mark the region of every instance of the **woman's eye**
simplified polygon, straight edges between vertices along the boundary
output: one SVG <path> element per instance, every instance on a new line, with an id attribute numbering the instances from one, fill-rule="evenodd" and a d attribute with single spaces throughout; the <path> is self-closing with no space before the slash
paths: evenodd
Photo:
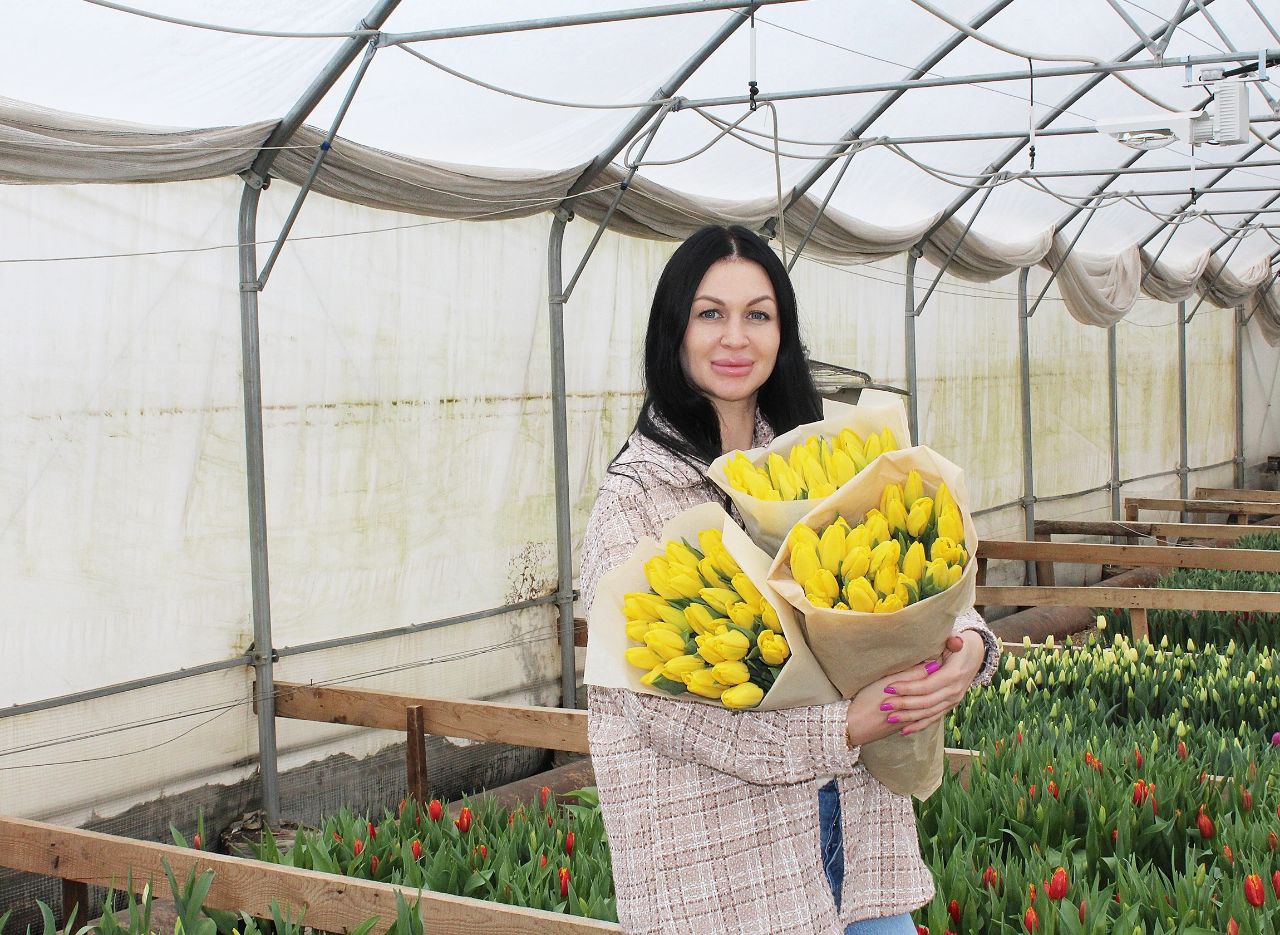
<path id="1" fill-rule="evenodd" d="M 754 310 L 748 313 L 749 318 L 756 321 L 768 321 L 770 317 L 769 313 L 761 310 Z"/>
<path id="2" fill-rule="evenodd" d="M 717 309 L 709 308 L 700 311 L 696 313 L 696 317 L 707 320 L 712 320 L 720 314 Z"/>

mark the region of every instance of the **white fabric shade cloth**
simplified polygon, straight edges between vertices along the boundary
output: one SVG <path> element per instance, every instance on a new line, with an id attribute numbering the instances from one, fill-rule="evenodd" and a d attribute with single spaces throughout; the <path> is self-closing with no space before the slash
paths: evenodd
<path id="1" fill-rule="evenodd" d="M 905 145 L 901 154 L 873 145 L 856 154 L 804 250 L 827 262 L 864 263 L 918 247 L 926 259 L 965 280 L 987 282 L 1033 264 L 1056 271 L 1068 309 L 1079 322 L 1106 328 L 1131 310 L 1140 293 L 1171 303 L 1199 293 L 1214 305 L 1250 304 L 1269 336 L 1280 331 L 1269 263 L 1276 241 L 1260 226 L 1209 255 L 1228 229 L 1248 215 L 1185 219 L 1162 250 L 1163 223 L 1135 203 L 1167 217 L 1187 204 L 1187 195 L 1142 195 L 1200 186 L 1199 207 L 1246 210 L 1262 206 L 1268 193 L 1213 193 L 1209 173 L 1189 174 L 1191 154 L 1178 146 L 1146 155 L 1136 164 L 1169 171 L 1114 179 L 1109 188 L 1135 197 L 1102 206 L 1068 253 L 1083 217 L 1058 225 L 1101 185 L 1097 176 L 1044 179 L 1055 197 L 1014 178 L 947 211 L 983 172 L 1027 170 L 1029 150 L 1001 162 L 1009 138 Z M 6 12 L 12 31 L 52 37 L 43 54 L 24 47 L 0 66 L 0 181 L 29 184 L 168 182 L 230 175 L 247 169 L 274 125 L 344 40 L 252 37 L 161 22 L 72 0 L 53 0 Z M 367 206 L 444 218 L 509 219 L 555 207 L 636 108 L 569 108 L 524 100 L 461 80 L 391 47 L 378 51 L 315 181 L 315 192 Z M 838 169 L 834 165 L 798 200 L 791 193 L 818 157 L 853 126 L 867 126 L 861 138 L 1002 130 L 1022 132 L 1033 120 L 1050 129 L 1166 107 L 1190 110 L 1204 102 L 1204 88 L 1183 88 L 1181 67 L 1128 72 L 1146 98 L 1115 77 L 1046 77 L 1024 81 L 911 90 L 892 99 L 868 92 L 778 102 L 782 201 L 791 203 L 782 226 L 792 246 L 812 222 Z M 753 43 L 761 91 L 788 91 L 901 79 L 955 30 L 909 0 L 870 9 L 833 0 L 807 0 L 760 8 L 755 29 L 739 27 L 678 90 L 689 99 L 743 94 Z M 413 47 L 467 76 L 544 99 L 596 104 L 641 104 L 732 14 L 720 11 L 417 44 Z M 759 229 L 778 214 L 771 114 L 734 105 L 710 109 L 720 120 L 738 119 L 755 147 L 727 138 L 686 160 L 713 139 L 715 127 L 687 108 L 667 115 L 610 223 L 617 232 L 653 239 L 680 239 L 707 222 L 732 222 Z M 995 44 L 1060 57 L 1142 61 L 1151 57 L 1105 0 L 1082 2 L 1066 18 L 1041 5 L 1014 0 L 979 29 Z M 314 32 L 351 30 L 367 12 L 368 0 L 254 5 L 155 0 L 154 12 L 243 28 Z M 1213 0 L 1171 34 L 1166 58 L 1234 49 L 1266 49 L 1274 36 L 1245 0 Z M 383 28 L 398 31 L 616 9 L 604 0 L 439 5 L 403 0 Z M 1093 134 L 1036 137 L 1037 169 L 1054 171 L 1119 166 L 1134 154 L 1107 138 Z M 354 73 L 352 65 L 277 157 L 272 174 L 300 184 Z M 1045 69 L 1061 61 L 1030 62 L 968 36 L 929 72 L 930 76 Z M 573 208 L 590 219 L 602 218 L 626 173 L 621 155 L 587 186 Z M 1243 146 L 1199 147 L 1200 162 L 1261 161 L 1280 154 L 1256 139 Z M 1221 184 L 1280 189 L 1280 169 L 1237 169 Z M 986 3 L 955 0 L 940 5 L 956 21 L 972 21 Z M 1164 21 L 1134 4 L 1125 4 L 1139 25 L 1158 34 Z M 1255 83 L 1249 92 L 1255 117 L 1271 109 Z M 1277 131 L 1262 121 L 1252 126 L 1263 136 Z"/>

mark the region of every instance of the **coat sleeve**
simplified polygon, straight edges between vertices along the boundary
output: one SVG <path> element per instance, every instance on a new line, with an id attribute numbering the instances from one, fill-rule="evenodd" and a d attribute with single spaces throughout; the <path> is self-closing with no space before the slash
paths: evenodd
<path id="1" fill-rule="evenodd" d="M 695 763 L 756 785 L 785 785 L 811 781 L 820 776 L 850 776 L 859 760 L 859 747 L 849 748 L 846 731 L 847 701 L 766 712 L 735 711 L 691 701 L 672 700 L 621 689 L 592 688 L 593 695 L 607 693 L 607 707 L 613 707 L 636 734 L 640 744 L 671 760 Z"/>
<path id="2" fill-rule="evenodd" d="M 998 667 L 1001 650 L 1000 642 L 979 613 L 973 607 L 956 618 L 953 633 L 958 635 L 967 630 L 973 630 L 979 633 L 983 640 L 986 651 L 983 664 L 975 677 L 974 684 L 984 686 L 990 683 Z"/>

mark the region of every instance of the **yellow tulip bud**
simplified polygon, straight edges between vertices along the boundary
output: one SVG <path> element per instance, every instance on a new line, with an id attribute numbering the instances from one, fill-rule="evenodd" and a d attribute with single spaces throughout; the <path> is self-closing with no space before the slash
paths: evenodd
<path id="1" fill-rule="evenodd" d="M 883 450 L 881 440 L 878 435 L 872 434 L 866 440 L 864 448 L 864 456 L 865 460 L 868 464 L 881 454 Z"/>
<path id="2" fill-rule="evenodd" d="M 939 536 L 932 545 L 930 552 L 930 556 L 931 560 L 936 561 L 941 560 L 945 562 L 950 560 L 955 553 L 957 547 L 955 540 L 944 536 Z"/>
<path id="3" fill-rule="evenodd" d="M 847 582 L 844 591 L 845 598 L 851 610 L 864 613 L 872 611 L 878 598 L 872 586 L 865 578 L 860 577 Z"/>
<path id="4" fill-rule="evenodd" d="M 814 488 L 828 485 L 829 481 L 823 471 L 820 462 L 815 458 L 807 458 L 803 464 L 803 478 L 812 498 Z"/>
<path id="5" fill-rule="evenodd" d="M 808 581 L 822 567 L 818 557 L 817 550 L 806 542 L 803 542 L 792 551 L 790 558 L 791 569 L 793 579 L 802 584 Z"/>
<path id="6" fill-rule="evenodd" d="M 725 707 L 736 710 L 753 708 L 759 704 L 763 698 L 765 692 L 758 686 L 751 682 L 747 682 L 725 690 L 720 697 L 721 702 Z"/>
<path id="7" fill-rule="evenodd" d="M 626 632 L 629 639 L 636 642 L 643 642 L 645 635 L 651 627 L 651 623 L 647 621 L 629 621 L 626 626 Z"/>
<path id="8" fill-rule="evenodd" d="M 761 593 L 745 573 L 740 573 L 732 577 L 732 587 L 740 596 L 742 600 L 753 607 L 758 606 L 763 597 Z"/>
<path id="9" fill-rule="evenodd" d="M 649 606 L 638 601 L 632 598 L 625 598 L 623 608 L 624 617 L 629 621 L 643 621 L 647 622 L 653 620 L 657 615 L 651 612 Z"/>
<path id="10" fill-rule="evenodd" d="M 825 569 L 820 569 L 803 584 L 808 595 L 815 595 L 830 601 L 836 600 L 840 593 L 839 585 L 834 575 Z"/>
<path id="11" fill-rule="evenodd" d="M 857 472 L 854 462 L 851 457 L 841 450 L 837 449 L 831 454 L 831 468 L 830 475 L 835 484 L 842 486 L 854 477 Z"/>
<path id="12" fill-rule="evenodd" d="M 624 595 L 624 601 L 638 606 L 644 609 L 644 614 L 633 619 L 657 619 L 660 615 L 661 608 L 668 605 L 665 600 L 655 594 L 644 592 L 629 592 Z"/>
<path id="13" fill-rule="evenodd" d="M 782 621 L 778 619 L 778 613 L 768 601 L 764 601 L 760 606 L 760 619 L 764 624 L 767 627 L 775 633 L 782 633 Z"/>
<path id="14" fill-rule="evenodd" d="M 715 610 L 723 614 L 727 614 L 729 606 L 739 601 L 739 596 L 737 592 L 731 589 L 715 588 L 704 588 L 698 593 L 702 600 Z"/>
<path id="15" fill-rule="evenodd" d="M 915 501 L 907 516 L 907 530 L 910 535 L 919 538 L 927 528 L 933 517 L 933 504 L 931 499 L 927 497 L 921 497 Z"/>
<path id="16" fill-rule="evenodd" d="M 805 594 L 808 600 L 815 608 L 830 609 L 833 605 L 832 601 L 827 598 L 812 594 Z"/>
<path id="17" fill-rule="evenodd" d="M 699 549 L 706 555 L 710 553 L 713 549 L 723 545 L 722 535 L 719 529 L 711 528 L 698 532 Z"/>
<path id="18" fill-rule="evenodd" d="M 891 594 L 886 597 L 878 601 L 873 610 L 874 613 L 891 613 L 899 611 L 903 609 L 903 605 L 896 594 Z"/>
<path id="19" fill-rule="evenodd" d="M 845 557 L 841 563 L 840 572 L 845 581 L 864 576 L 869 571 L 871 555 L 871 550 L 864 545 L 849 548 Z"/>
<path id="20" fill-rule="evenodd" d="M 899 563 L 901 548 L 900 543 L 895 539 L 888 539 L 871 550 L 869 561 L 869 572 L 873 575 L 877 574 L 884 565 L 891 565 L 895 566 Z"/>
<path id="21" fill-rule="evenodd" d="M 760 500 L 773 501 L 781 500 L 780 494 L 770 483 L 766 477 L 754 473 L 746 476 L 747 493 Z"/>
<path id="22" fill-rule="evenodd" d="M 667 632 L 674 633 L 682 639 L 685 639 L 690 627 L 686 624 L 682 624 L 675 619 L 671 620 L 660 620 L 652 622 L 649 627 L 649 632 L 656 630 L 663 630 Z"/>
<path id="23" fill-rule="evenodd" d="M 907 553 L 903 556 L 901 566 L 902 573 L 907 577 L 918 583 L 923 574 L 926 562 L 924 548 L 922 542 L 916 541 L 908 548 Z"/>
<path id="24" fill-rule="evenodd" d="M 654 592 L 665 599 L 680 599 L 681 595 L 671 584 L 669 580 L 669 564 L 664 558 L 655 556 L 647 561 L 644 566 L 647 581 Z"/>
<path id="25" fill-rule="evenodd" d="M 843 601 L 840 601 L 833 605 L 833 609 L 840 610 L 850 610 L 848 604 Z"/>
<path id="26" fill-rule="evenodd" d="M 863 523 L 855 527 L 846 534 L 846 553 L 857 547 L 863 547 L 869 550 L 871 546 L 870 538 L 867 526 Z"/>
<path id="27" fill-rule="evenodd" d="M 903 488 L 904 504 L 909 510 L 924 495 L 923 482 L 922 478 L 919 472 L 913 469 L 909 473 Z"/>
<path id="28" fill-rule="evenodd" d="M 723 545 L 717 545 L 708 554 L 722 578 L 729 579 L 741 572 L 741 568 Z"/>
<path id="29" fill-rule="evenodd" d="M 672 540 L 667 543 L 665 549 L 665 557 L 674 566 L 678 565 L 684 566 L 691 575 L 697 567 L 699 559 L 684 543 Z"/>
<path id="30" fill-rule="evenodd" d="M 709 610 L 703 604 L 695 603 L 688 606 L 684 612 L 685 619 L 694 632 L 699 635 L 712 632 L 718 624 L 716 622 L 717 618 L 713 617 Z"/>
<path id="31" fill-rule="evenodd" d="M 757 615 L 756 611 L 754 607 L 744 602 L 738 602 L 728 606 L 727 611 L 731 620 L 737 625 L 746 629 L 751 629 L 754 625 Z"/>
<path id="32" fill-rule="evenodd" d="M 866 524 L 868 531 L 868 545 L 873 548 L 877 545 L 884 542 L 890 538 L 889 526 L 885 518 L 881 515 L 877 515 L 873 517 L 869 515 Z"/>
<path id="33" fill-rule="evenodd" d="M 940 484 L 934 496 L 936 510 L 939 514 L 948 506 L 955 506 L 955 502 L 945 482 Z"/>
<path id="34" fill-rule="evenodd" d="M 718 663 L 713 667 L 712 671 L 716 680 L 728 686 L 738 685 L 750 681 L 750 673 L 746 664 L 740 661 Z"/>
<path id="35" fill-rule="evenodd" d="M 768 631 L 763 631 L 756 641 L 763 660 L 767 665 L 774 666 L 781 665 L 790 655 L 789 646 L 784 636 Z"/>
<path id="36" fill-rule="evenodd" d="M 918 582 L 909 578 L 901 577 L 897 588 L 895 592 L 901 600 L 904 607 L 917 602 L 920 598 L 921 591 Z"/>
<path id="37" fill-rule="evenodd" d="M 816 553 L 820 540 L 818 534 L 810 527 L 802 523 L 797 523 L 788 534 L 788 542 L 793 552 L 799 545 L 807 543 L 812 546 Z"/>
<path id="38" fill-rule="evenodd" d="M 698 565 L 698 571 L 706 587 L 728 587 L 729 583 L 720 575 L 714 563 L 708 558 L 703 558 Z"/>
<path id="39" fill-rule="evenodd" d="M 629 664 L 647 671 L 663 665 L 664 659 L 647 646 L 629 647 L 625 652 L 625 657 Z"/>
<path id="40" fill-rule="evenodd" d="M 948 582 L 948 586 L 953 586 L 959 582 L 963 574 L 963 568 L 958 565 L 949 566 Z"/>
<path id="41" fill-rule="evenodd" d="M 689 691 L 701 696 L 718 700 L 723 692 L 729 687 L 715 678 L 713 668 L 705 668 L 691 673 L 686 677 L 685 683 Z"/>
<path id="42" fill-rule="evenodd" d="M 813 485 L 808 492 L 809 499 L 815 500 L 830 496 L 836 492 L 836 486 L 829 482 Z"/>
<path id="43" fill-rule="evenodd" d="M 785 472 L 779 476 L 775 487 L 781 500 L 790 502 L 799 499 L 802 489 L 795 474 L 788 467 Z"/>
<path id="44" fill-rule="evenodd" d="M 743 659 L 751 650 L 751 640 L 740 631 L 731 629 L 728 632 L 711 637 L 715 651 L 721 656 L 724 661 L 737 661 Z"/>
<path id="45" fill-rule="evenodd" d="M 938 515 L 938 534 L 951 539 L 958 543 L 963 541 L 964 535 L 963 524 L 958 510 L 954 505 L 950 505 Z"/>
<path id="46" fill-rule="evenodd" d="M 644 639 L 646 646 L 656 654 L 660 661 L 664 662 L 684 654 L 685 640 L 678 635 L 667 630 L 653 628 L 646 634 Z M 649 664 L 643 668 L 653 668 Z"/>
<path id="47" fill-rule="evenodd" d="M 907 517 L 905 509 L 903 505 L 900 501 L 893 501 L 888 504 L 888 509 L 886 513 L 886 518 L 888 526 L 891 532 L 898 533 L 907 531 Z"/>
<path id="48" fill-rule="evenodd" d="M 683 566 L 672 565 L 672 573 L 668 578 L 668 583 L 671 588 L 675 589 L 681 598 L 688 599 L 696 598 L 703 587 L 703 581 L 695 568 L 687 569 Z"/>
<path id="49" fill-rule="evenodd" d="M 641 683 L 654 688 L 655 680 L 663 675 L 663 665 L 659 664 L 653 668 L 640 678 Z"/>
<path id="50" fill-rule="evenodd" d="M 887 425 L 880 433 L 881 448 L 883 452 L 888 452 L 897 450 L 898 444 L 893 432 Z"/>
<path id="51" fill-rule="evenodd" d="M 837 438 L 837 444 L 855 462 L 859 460 L 865 461 L 864 446 L 860 437 L 850 429 L 846 428 L 841 430 Z"/>
<path id="52" fill-rule="evenodd" d="M 892 595 L 896 589 L 899 577 L 899 573 L 896 565 L 885 562 L 875 574 L 874 586 L 879 595 Z"/>
<path id="53" fill-rule="evenodd" d="M 698 648 L 698 654 L 705 660 L 712 665 L 726 661 L 724 656 L 717 652 L 714 641 L 716 634 L 700 635 L 695 637 L 695 641 Z"/>
<path id="54" fill-rule="evenodd" d="M 941 592 L 949 586 L 949 568 L 945 559 L 937 558 L 929 563 L 922 580 L 925 585 L 924 590 L 928 596 Z"/>
<path id="55" fill-rule="evenodd" d="M 837 525 L 830 525 L 821 535 L 818 553 L 821 566 L 834 575 L 838 573 L 841 562 L 845 554 L 845 530 Z"/>
<path id="56" fill-rule="evenodd" d="M 667 661 L 662 668 L 664 677 L 676 682 L 683 682 L 690 673 L 706 668 L 705 662 L 698 655 L 681 655 Z"/>
<path id="57" fill-rule="evenodd" d="M 879 509 L 880 513 L 888 517 L 889 511 L 889 504 L 895 501 L 901 504 L 903 501 L 903 491 L 901 486 L 894 483 L 890 483 L 883 488 L 879 504 Z"/>
<path id="58" fill-rule="evenodd" d="M 677 608 L 672 606 L 667 606 L 662 609 L 660 614 L 662 621 L 672 625 L 682 631 L 690 628 L 684 612 Z"/>

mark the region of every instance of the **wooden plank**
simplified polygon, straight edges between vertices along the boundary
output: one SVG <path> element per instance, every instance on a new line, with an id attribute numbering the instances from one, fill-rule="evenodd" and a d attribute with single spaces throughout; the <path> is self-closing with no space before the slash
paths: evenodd
<path id="1" fill-rule="evenodd" d="M 1232 488 L 1218 488 L 1196 487 L 1193 494 L 1196 499 L 1211 500 L 1224 500 L 1275 504 L 1280 505 L 1280 491 Z"/>
<path id="2" fill-rule="evenodd" d="M 1243 528 L 1237 525 L 1219 524 L 1170 523 L 1136 521 L 1130 522 L 1102 521 L 1036 520 L 1035 531 L 1051 534 L 1120 537 L 1150 536 L 1163 539 L 1178 538 L 1233 540 L 1260 531 L 1256 528 Z"/>
<path id="3" fill-rule="evenodd" d="M 253 916 L 270 918 L 272 900 L 296 916 L 304 910 L 307 927 L 329 932 L 348 932 L 372 916 L 384 920 L 374 932 L 385 932 L 395 920 L 397 894 L 418 905 L 426 935 L 583 935 L 622 931 L 616 924 L 427 891 L 276 865 L 16 818 L 0 817 L 0 865 L 15 870 L 123 889 L 131 872 L 136 887 L 153 879 L 165 890 L 163 860 L 167 860 L 180 882 L 193 872 L 212 870 L 216 873 L 205 904 L 212 908 L 247 912 Z"/>
<path id="4" fill-rule="evenodd" d="M 976 603 L 988 605 L 1019 606 L 1047 606 L 1170 609 L 1205 611 L 1253 612 L 1280 613 L 1280 592 L 1218 591 L 1211 590 L 1101 587 L 1061 587 L 990 586 L 977 589 Z"/>
<path id="5" fill-rule="evenodd" d="M 96 914 L 95 907 L 91 905 L 89 898 L 88 885 L 83 882 L 62 879 L 61 884 L 61 908 L 62 912 L 61 923 L 65 927 L 74 909 L 77 930 Z"/>
<path id="6" fill-rule="evenodd" d="M 1125 508 L 1126 521 L 1131 522 L 1137 521 L 1138 517 L 1138 506 L 1126 499 L 1124 506 Z"/>
<path id="7" fill-rule="evenodd" d="M 1280 551 L 1220 548 L 1119 545 L 1087 543 L 1061 543 L 1049 541 L 983 540 L 979 544 L 976 554 L 980 562 L 985 559 L 1067 563 L 1072 564 L 1104 564 L 1174 568 L 1195 568 L 1280 573 Z"/>
<path id="8" fill-rule="evenodd" d="M 1218 500 L 1139 498 L 1125 498 L 1126 511 L 1131 507 L 1136 510 L 1155 510 L 1202 514 L 1211 513 L 1221 513 L 1235 515 L 1271 516 L 1280 513 L 1280 505 L 1270 503 Z"/>
<path id="9" fill-rule="evenodd" d="M 1150 633 L 1148 621 L 1148 611 L 1144 608 L 1134 608 L 1130 610 L 1130 616 L 1133 642 L 1150 639 Z"/>
<path id="10" fill-rule="evenodd" d="M 973 763 L 981 758 L 981 754 L 976 750 L 953 748 L 946 748 L 945 753 L 947 761 L 947 766 L 949 773 L 957 778 L 963 788 L 967 789 L 969 784 L 969 774 Z"/>
<path id="11" fill-rule="evenodd" d="M 1046 557 L 1037 559 L 1035 563 L 1037 585 L 1044 586 L 1054 586 L 1056 582 L 1053 560 Z M 1050 534 L 1037 532 L 1035 536 L 1037 541 L 1048 543 L 1052 540 Z"/>
<path id="12" fill-rule="evenodd" d="M 424 730 L 429 734 L 584 753 L 588 753 L 585 711 L 415 696 L 396 692 L 276 682 L 276 716 L 288 718 L 402 731 L 406 729 L 406 709 L 411 706 L 422 706 Z"/>
<path id="13" fill-rule="evenodd" d="M 425 744 L 425 728 L 424 713 L 420 704 L 407 707 L 406 732 L 407 730 L 406 757 L 407 780 L 406 785 L 407 795 L 411 797 L 422 807 L 427 801 L 429 788 Z"/>

